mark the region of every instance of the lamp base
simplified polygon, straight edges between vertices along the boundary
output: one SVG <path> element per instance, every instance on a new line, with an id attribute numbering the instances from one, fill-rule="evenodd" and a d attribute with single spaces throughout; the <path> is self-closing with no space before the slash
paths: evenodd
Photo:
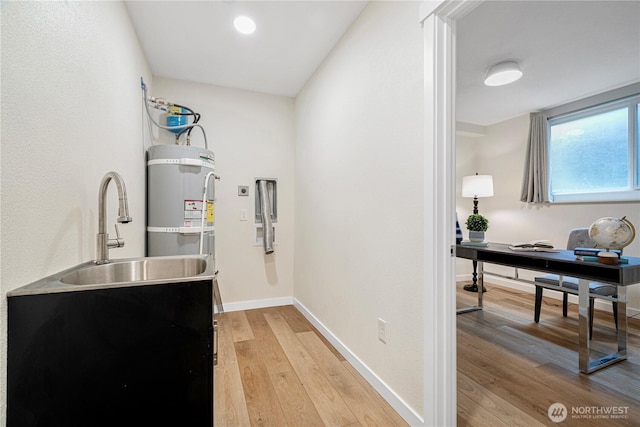
<path id="1" fill-rule="evenodd" d="M 464 285 L 463 288 L 465 291 L 472 292 L 478 292 L 478 285 L 476 284 L 467 284 L 469 285 Z M 487 291 L 485 287 L 483 287 L 482 291 L 483 293 Z"/>

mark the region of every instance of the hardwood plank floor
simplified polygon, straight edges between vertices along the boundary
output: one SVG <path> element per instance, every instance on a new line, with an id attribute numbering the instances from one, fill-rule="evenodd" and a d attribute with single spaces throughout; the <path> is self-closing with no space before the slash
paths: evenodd
<path id="1" fill-rule="evenodd" d="M 218 324 L 219 329 L 218 334 L 218 363 L 214 368 L 214 426 L 250 426 L 248 411 L 244 393 L 240 371 L 234 345 L 231 322 L 226 321 L 227 314 L 226 313 Z"/>
<path id="2" fill-rule="evenodd" d="M 539 325 L 533 322 L 533 294 L 485 283 L 484 311 L 457 315 L 457 380 L 458 426 L 486 427 L 503 426 L 640 426 L 640 319 L 629 318 L 628 360 L 589 375 L 580 374 L 578 370 L 578 327 L 577 304 L 570 304 L 568 317 L 562 317 L 561 301 L 544 298 Z M 216 315 L 220 325 L 218 355 L 218 364 L 215 368 L 215 427 L 274 426 L 407 426 L 405 422 L 359 374 L 292 305 Z M 611 313 L 596 311 L 592 348 L 604 354 L 615 351 L 615 328 Z M 567 409 L 567 418 L 557 425 L 547 416 L 549 406 L 561 402 Z M 462 281 L 457 287 L 458 307 L 475 305 L 477 294 L 462 291 Z M 612 408 L 622 413 L 616 419 L 602 413 Z"/>
<path id="3" fill-rule="evenodd" d="M 296 427 L 319 426 L 406 426 L 407 424 L 292 305 L 216 315 L 219 325 L 218 365 L 214 369 L 214 422 L 216 427 L 257 426 Z"/>
<path id="4" fill-rule="evenodd" d="M 640 319 L 629 318 L 628 345 L 628 360 L 588 375 L 580 374 L 578 368 L 578 317 L 576 304 L 570 304 L 568 317 L 563 317 L 561 301 L 544 297 L 540 323 L 533 322 L 534 298 L 532 294 L 485 283 L 488 290 L 483 299 L 484 311 L 461 314 L 457 316 L 458 406 L 458 426 L 472 426 L 476 427 L 504 425 L 515 426 L 559 425 L 566 426 L 640 426 Z M 596 311 L 591 348 L 604 354 L 614 352 L 616 348 L 615 327 L 611 313 Z M 567 418 L 560 424 L 553 423 L 548 416 L 548 409 L 554 403 L 562 403 L 567 409 Z M 458 308 L 473 305 L 477 302 L 477 294 L 462 291 L 464 283 L 458 283 L 457 292 Z M 624 413 L 622 418 L 608 416 L 604 412 L 613 410 Z"/>

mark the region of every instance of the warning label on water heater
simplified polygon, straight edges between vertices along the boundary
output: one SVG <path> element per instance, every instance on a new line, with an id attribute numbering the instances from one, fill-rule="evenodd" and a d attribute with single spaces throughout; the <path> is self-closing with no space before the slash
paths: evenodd
<path id="1" fill-rule="evenodd" d="M 213 201 L 207 201 L 207 222 L 209 223 L 213 223 L 214 221 L 214 205 Z"/>
<path id="2" fill-rule="evenodd" d="M 202 200 L 184 200 L 184 227 L 199 227 L 201 222 L 203 206 Z"/>
<path id="3" fill-rule="evenodd" d="M 200 227 L 203 213 L 203 204 L 202 200 L 184 200 L 184 227 Z M 210 224 L 214 222 L 214 201 L 206 201 L 205 210 L 205 223 Z"/>
<path id="4" fill-rule="evenodd" d="M 185 199 L 184 204 L 185 215 L 189 212 L 202 212 L 202 207 L 203 205 L 202 200 L 186 200 Z"/>

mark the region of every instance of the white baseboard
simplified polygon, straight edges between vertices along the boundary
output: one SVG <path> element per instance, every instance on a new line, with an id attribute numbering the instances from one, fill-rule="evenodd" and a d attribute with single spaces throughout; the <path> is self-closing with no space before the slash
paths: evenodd
<path id="1" fill-rule="evenodd" d="M 488 282 L 509 288 L 535 294 L 535 287 L 534 285 L 487 274 L 486 278 Z M 596 309 L 608 312 L 612 312 L 612 306 L 610 301 L 595 298 L 595 307 Z M 550 290 L 545 290 L 544 296 L 562 301 L 562 292 Z M 627 306 L 627 316 L 631 317 L 640 315 L 640 309 L 632 308 Z M 472 280 L 472 274 L 456 275 L 456 281 L 467 281 Z M 569 294 L 568 299 L 569 303 L 578 304 L 578 299 L 576 295 Z"/>
<path id="2" fill-rule="evenodd" d="M 293 304 L 313 325 L 365 379 L 398 413 L 409 425 L 423 425 L 425 420 L 418 414 L 399 396 L 346 346 L 318 319 L 301 303 L 297 299 L 293 298 Z"/>
<path id="3" fill-rule="evenodd" d="M 225 312 L 229 312 L 247 310 L 262 308 L 281 306 L 294 304 L 293 297 L 282 297 L 278 298 L 268 299 L 254 300 L 244 301 L 229 303 L 223 303 L 223 308 Z"/>

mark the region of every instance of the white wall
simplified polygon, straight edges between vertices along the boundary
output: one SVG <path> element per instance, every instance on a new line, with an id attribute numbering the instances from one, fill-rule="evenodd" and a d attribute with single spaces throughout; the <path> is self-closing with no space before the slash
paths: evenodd
<path id="1" fill-rule="evenodd" d="M 157 77 L 154 82 L 153 96 L 164 97 L 176 103 L 187 106 L 202 115 L 200 122 L 206 131 L 209 149 L 215 152 L 216 160 L 216 171 L 222 178 L 216 182 L 216 257 L 221 295 L 228 309 L 245 308 L 233 303 L 246 303 L 253 300 L 279 300 L 286 297 L 289 304 L 293 295 L 294 159 L 294 100 L 290 98 Z M 255 177 L 277 178 L 278 191 L 277 245 L 273 254 L 265 255 L 262 246 L 253 246 Z M 191 144 L 195 146 L 204 146 L 201 133 L 194 128 Z M 238 185 L 248 185 L 251 189 L 248 197 L 238 196 Z M 171 143 L 174 139 L 167 131 L 161 131 L 158 141 Z M 250 221 L 239 221 L 240 209 L 248 209 Z M 262 301 L 262 305 L 270 303 Z"/>
<path id="2" fill-rule="evenodd" d="M 0 315 L 0 425 L 4 425 L 6 410 L 6 292 L 76 264 L 95 258 L 95 235 L 97 231 L 97 197 L 100 180 L 107 171 L 114 170 L 122 175 L 126 183 L 133 222 L 120 227 L 127 246 L 111 251 L 114 257 L 138 256 L 144 254 L 144 166 L 141 147 L 142 141 L 140 76 L 150 83 L 151 74 L 124 5 L 118 2 L 3 2 L 1 19 L 2 43 L 2 97 L 1 147 L 2 205 L 0 227 L 1 248 Z M 116 192 L 111 188 L 108 202 L 109 226 L 115 222 Z"/>
<path id="3" fill-rule="evenodd" d="M 295 297 L 411 407 L 420 415 L 423 405 L 423 191 L 423 48 L 421 27 L 417 21 L 419 2 L 371 2 L 296 98 L 296 158 Z M 387 321 L 387 345 L 377 339 L 377 317 Z"/>
<path id="4" fill-rule="evenodd" d="M 460 198 L 460 184 L 463 176 L 477 172 L 494 176 L 494 197 L 479 199 L 479 211 L 491 221 L 486 237 L 489 241 L 506 243 L 539 239 L 547 239 L 552 241 L 556 247 L 565 248 L 570 229 L 578 227 L 587 227 L 597 218 L 608 216 L 619 217 L 626 216 L 637 228 L 640 224 L 640 203 L 607 203 L 551 204 L 539 205 L 519 202 L 529 127 L 529 117 L 526 115 L 487 127 L 485 136 L 476 139 L 464 138 L 457 138 L 457 210 L 465 238 L 469 237 L 463 223 L 472 211 L 472 199 Z M 635 286 L 628 289 L 628 308 L 640 311 L 640 287 Z M 625 249 L 625 254 L 632 256 L 640 256 L 640 238 L 637 237 L 631 245 Z M 471 263 L 457 260 L 457 274 L 469 274 Z M 512 274 L 513 270 L 507 270 L 494 266 L 490 266 L 491 271 L 496 271 L 502 274 Z M 529 278 L 534 274 L 522 271 L 522 276 Z M 603 306 L 609 309 L 610 303 Z"/>

